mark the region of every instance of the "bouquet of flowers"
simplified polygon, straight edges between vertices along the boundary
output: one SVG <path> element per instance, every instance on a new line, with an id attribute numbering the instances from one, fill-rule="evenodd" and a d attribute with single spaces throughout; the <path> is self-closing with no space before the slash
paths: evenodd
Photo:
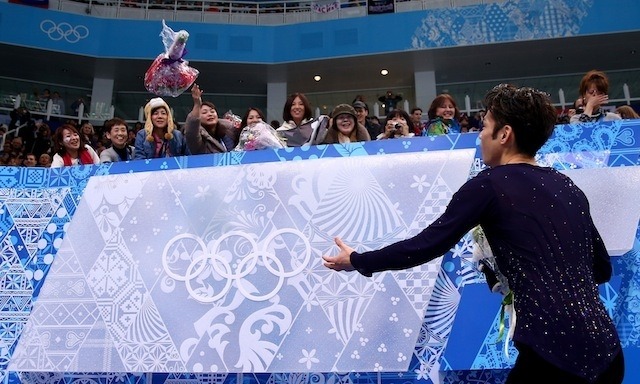
<path id="1" fill-rule="evenodd" d="M 505 326 L 505 313 L 509 315 L 509 330 L 504 347 L 505 355 L 509 358 L 508 349 L 508 342 L 512 337 L 515 330 L 516 318 L 516 314 L 513 297 L 513 293 L 509 288 L 507 278 L 500 272 L 494 256 L 482 227 L 478 225 L 471 231 L 474 242 L 473 255 L 473 260 L 478 263 L 478 270 L 484 274 L 491 292 L 503 294 L 503 298 L 501 306 L 500 321 L 498 337 L 498 341 L 502 338 Z"/>
<path id="2" fill-rule="evenodd" d="M 244 127 L 240 134 L 239 142 L 233 151 L 246 151 L 269 148 L 285 148 L 286 146 L 282 139 L 278 135 L 273 127 L 266 123 L 262 122 L 257 122 L 257 123 Z"/>
<path id="3" fill-rule="evenodd" d="M 144 84 L 146 89 L 153 94 L 160 96 L 171 96 L 176 97 L 181 94 L 193 84 L 199 74 L 198 70 L 189 66 L 187 61 L 183 59 L 187 52 L 185 48 L 189 33 L 183 29 L 175 33 L 163 20 L 163 28 L 160 34 L 162 38 L 165 48 L 165 52 L 161 53 L 154 61 L 145 73 Z"/>
<path id="4" fill-rule="evenodd" d="M 232 123 L 234 128 L 236 129 L 240 129 L 242 118 L 232 112 L 232 110 L 228 110 L 223 116 L 223 118 L 231 122 Z"/>

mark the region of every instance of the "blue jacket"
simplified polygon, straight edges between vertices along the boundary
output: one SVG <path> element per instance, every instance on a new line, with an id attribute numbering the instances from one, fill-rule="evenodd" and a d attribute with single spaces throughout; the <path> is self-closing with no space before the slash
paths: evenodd
<path id="1" fill-rule="evenodd" d="M 159 157 L 167 157 L 189 155 L 190 153 L 188 150 L 184 136 L 178 129 L 172 131 L 173 137 L 171 140 L 165 140 L 165 144 L 169 150 L 170 155 L 166 155 L 167 151 L 163 149 Z M 136 160 L 143 159 L 150 159 L 155 158 L 155 143 L 146 140 L 147 133 L 143 128 L 136 134 L 135 145 L 135 151 L 134 155 Z"/>

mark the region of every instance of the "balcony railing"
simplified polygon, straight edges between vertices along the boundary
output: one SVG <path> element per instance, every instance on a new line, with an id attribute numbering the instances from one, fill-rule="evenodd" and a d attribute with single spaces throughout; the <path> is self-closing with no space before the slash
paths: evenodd
<path id="1" fill-rule="evenodd" d="M 263 1 L 220 1 L 204 0 L 200 1 L 184 0 L 49 0 L 49 9 L 72 13 L 85 14 L 106 18 L 153 20 L 181 21 L 259 25 L 278 25 L 367 16 L 367 0 Z M 393 0 L 395 12 L 402 12 L 497 2 L 499 0 Z"/>

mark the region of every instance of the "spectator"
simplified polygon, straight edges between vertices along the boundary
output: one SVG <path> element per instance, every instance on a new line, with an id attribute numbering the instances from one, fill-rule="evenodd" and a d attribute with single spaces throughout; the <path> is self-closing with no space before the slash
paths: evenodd
<path id="1" fill-rule="evenodd" d="M 411 124 L 411 119 L 408 113 L 402 110 L 397 109 L 392 111 L 387 115 L 384 130 L 385 131 L 377 136 L 376 140 L 395 138 L 403 138 L 414 137 L 413 132 L 410 132 L 409 124 Z"/>
<path id="2" fill-rule="evenodd" d="M 281 124 L 279 121 L 274 119 L 270 123 L 271 126 L 275 129 L 279 128 Z"/>
<path id="3" fill-rule="evenodd" d="M 47 103 L 51 98 L 51 94 L 49 89 L 45 88 L 39 96 L 38 94 L 38 101 L 43 103 Z"/>
<path id="4" fill-rule="evenodd" d="M 145 127 L 143 123 L 138 121 L 138 122 L 135 123 L 133 130 L 134 134 L 136 134 Z"/>
<path id="5" fill-rule="evenodd" d="M 364 101 L 360 100 L 355 100 L 352 105 L 355 111 L 357 116 L 357 120 L 359 124 L 364 126 L 369 134 L 370 137 L 373 138 L 377 137 L 383 131 L 379 123 L 375 124 L 368 116 L 369 112 L 368 105 Z"/>
<path id="6" fill-rule="evenodd" d="M 10 154 L 12 149 L 11 141 L 6 139 L 3 145 L 2 153 L 5 154 Z"/>
<path id="7" fill-rule="evenodd" d="M 460 132 L 462 133 L 466 133 L 471 132 L 470 124 L 468 115 L 465 113 L 461 113 L 459 122 L 460 126 Z"/>
<path id="8" fill-rule="evenodd" d="M 128 145 L 135 146 L 136 133 L 135 130 L 130 130 L 132 129 L 128 130 Z"/>
<path id="9" fill-rule="evenodd" d="M 84 141 L 95 149 L 97 148 L 98 138 L 95 131 L 94 126 L 88 121 L 86 121 L 81 124 L 80 133 L 83 137 Z"/>
<path id="10" fill-rule="evenodd" d="M 54 146 L 51 133 L 51 129 L 47 123 L 37 123 L 38 129 L 35 140 L 30 150 L 37 157 L 44 153 L 52 153 Z"/>
<path id="11" fill-rule="evenodd" d="M 572 108 L 570 108 L 567 112 L 567 116 L 570 118 L 577 114 L 582 114 L 584 111 L 584 107 L 583 98 L 581 97 L 574 101 Z"/>
<path id="12" fill-rule="evenodd" d="M 579 88 L 579 94 L 582 99 L 584 106 L 584 111 L 581 113 L 577 113 L 571 117 L 570 122 L 572 123 L 621 120 L 621 117 L 617 114 L 605 110 L 601 107 L 608 103 L 608 97 L 609 85 L 608 78 L 604 72 L 593 70 L 586 73 L 581 80 Z"/>
<path id="13" fill-rule="evenodd" d="M 421 108 L 417 107 L 416 107 L 412 109 L 411 110 L 411 124 L 412 122 L 411 131 L 417 136 L 421 136 L 424 130 L 425 126 L 425 125 L 422 121 L 422 116 L 423 112 Z"/>
<path id="14" fill-rule="evenodd" d="M 83 98 L 79 98 L 75 100 L 74 101 L 70 107 L 72 116 L 73 115 L 77 117 L 80 112 L 80 106 L 83 105 L 85 110 L 86 108 L 86 104 Z"/>
<path id="15" fill-rule="evenodd" d="M 397 103 L 402 100 L 402 96 L 395 94 L 393 94 L 393 92 L 389 90 L 384 96 L 380 96 L 378 99 L 383 105 L 385 113 L 385 114 L 389 114 L 392 111 L 397 108 Z"/>
<path id="16" fill-rule="evenodd" d="M 432 102 L 428 112 L 428 116 L 429 120 L 423 133 L 424 136 L 434 136 L 452 133 L 460 133 L 460 126 L 458 121 L 460 114 L 459 110 L 452 96 L 448 94 L 439 94 Z"/>
<path id="17" fill-rule="evenodd" d="M 24 156 L 25 155 L 18 155 L 16 156 L 11 156 L 8 161 L 7 164 L 7 165 L 12 166 L 23 166 Z"/>
<path id="18" fill-rule="evenodd" d="M 24 155 L 25 149 L 22 138 L 18 136 L 13 138 L 10 143 L 10 149 L 9 153 L 10 153 L 12 157 L 19 157 L 17 156 L 23 157 Z"/>
<path id="19" fill-rule="evenodd" d="M 52 168 L 67 166 L 78 165 L 99 164 L 100 162 L 98 155 L 92 147 L 85 142 L 84 135 L 81 135 L 73 125 L 64 124 L 55 131 L 54 138 L 54 142 L 56 150 L 51 165 Z"/>
<path id="20" fill-rule="evenodd" d="M 37 166 L 38 162 L 37 163 L 36 156 L 32 153 L 28 153 L 25 157 L 24 162 L 23 160 L 23 165 L 27 167 L 33 167 Z"/>
<path id="21" fill-rule="evenodd" d="M 210 102 L 203 102 L 201 98 L 203 92 L 196 83 L 192 85 L 191 92 L 193 103 L 193 109 L 188 115 L 186 121 L 184 134 L 190 154 L 201 154 L 222 153 L 232 151 L 235 145 L 233 134 L 235 130 L 232 123 L 227 120 L 219 118 L 215 105 Z"/>
<path id="22" fill-rule="evenodd" d="M 361 124 L 358 121 L 355 109 L 351 106 L 347 104 L 341 104 L 335 107 L 331 115 L 331 125 L 326 135 L 324 142 L 325 144 L 344 143 L 370 141 L 371 138 L 366 128 Z"/>
<path id="23" fill-rule="evenodd" d="M 161 98 L 157 97 L 150 100 L 145 106 L 144 110 L 146 119 L 144 128 L 137 133 L 135 143 L 135 151 L 134 155 L 135 159 L 149 159 L 188 155 L 189 153 L 184 136 L 176 127 L 168 104 Z"/>
<path id="24" fill-rule="evenodd" d="M 289 96 L 284 106 L 283 113 L 283 118 L 284 122 L 277 130 L 278 134 L 285 140 L 287 146 L 292 147 L 298 147 L 304 145 L 315 145 L 323 142 L 329 122 L 329 117 L 323 114 L 317 118 L 312 118 L 312 113 L 311 106 L 306 96 L 301 93 L 294 93 Z"/>
<path id="25" fill-rule="evenodd" d="M 9 131 L 18 130 L 14 135 L 21 137 L 24 148 L 31 148 L 36 137 L 37 129 L 35 121 L 32 118 L 31 114 L 28 109 L 21 107 L 11 111 L 10 116 Z"/>
<path id="26" fill-rule="evenodd" d="M 621 106 L 616 109 L 616 113 L 620 115 L 622 119 L 639 119 L 640 117 L 638 114 L 631 106 L 627 105 L 622 105 L 624 106 Z"/>
<path id="27" fill-rule="evenodd" d="M 51 157 L 49 154 L 45 153 L 44 153 L 40 155 L 38 162 L 38 166 L 41 167 L 47 168 L 51 167 Z"/>
<path id="28" fill-rule="evenodd" d="M 103 163 L 134 160 L 135 147 L 128 145 L 128 127 L 126 122 L 120 118 L 114 118 L 105 122 L 104 127 L 106 139 L 107 139 L 111 142 L 111 146 L 100 153 L 100 161 Z"/>
<path id="29" fill-rule="evenodd" d="M 483 126 L 483 122 L 484 116 L 486 112 L 484 109 L 480 109 L 470 116 L 470 130 L 474 131 L 482 131 Z"/>
<path id="30" fill-rule="evenodd" d="M 266 122 L 266 118 L 263 113 L 259 108 L 253 107 L 249 107 L 245 113 L 241 121 L 240 127 L 241 129 L 251 124 L 261 121 Z"/>
<path id="31" fill-rule="evenodd" d="M 11 143 L 9 140 L 5 140 L 2 151 L 0 154 L 0 165 L 7 165 L 12 155 L 11 154 Z"/>
<path id="32" fill-rule="evenodd" d="M 53 113 L 62 115 L 66 114 L 65 103 L 63 99 L 60 96 L 59 92 L 55 91 L 54 91 L 51 98 L 53 106 Z"/>

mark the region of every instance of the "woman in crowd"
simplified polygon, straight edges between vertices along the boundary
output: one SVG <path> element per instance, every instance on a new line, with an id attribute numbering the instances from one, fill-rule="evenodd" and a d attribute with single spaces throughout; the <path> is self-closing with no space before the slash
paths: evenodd
<path id="1" fill-rule="evenodd" d="M 616 109 L 616 113 L 620 115 L 622 119 L 639 119 L 640 117 L 638 114 L 631 106 L 627 105 L 622 105 L 624 106 L 621 106 Z"/>
<path id="2" fill-rule="evenodd" d="M 331 124 L 324 141 L 325 144 L 344 143 L 370 141 L 371 138 L 366 128 L 357 122 L 357 115 L 355 109 L 351 106 L 347 104 L 341 104 L 335 107 L 331 115 Z"/>
<path id="3" fill-rule="evenodd" d="M 461 113 L 460 116 L 459 123 L 460 129 L 460 133 L 466 133 L 471 132 L 471 129 L 468 115 L 465 113 Z"/>
<path id="4" fill-rule="evenodd" d="M 383 132 L 377 136 L 377 140 L 396 138 L 406 138 L 415 136 L 410 127 L 411 119 L 408 113 L 404 110 L 394 109 L 386 117 L 386 121 Z"/>
<path id="5" fill-rule="evenodd" d="M 54 135 L 54 142 L 56 150 L 51 163 L 51 168 L 75 165 L 100 164 L 100 160 L 96 152 L 90 145 L 86 143 L 84 138 L 73 125 L 68 124 L 64 124 L 57 129 Z"/>
<path id="6" fill-rule="evenodd" d="M 93 126 L 90 122 L 86 121 L 81 125 L 79 133 L 83 136 L 83 140 L 93 148 L 95 149 L 97 145 L 98 141 L 98 137 Z"/>
<path id="7" fill-rule="evenodd" d="M 254 107 L 249 107 L 242 118 L 240 127 L 241 129 L 251 124 L 256 123 L 260 121 L 266 122 L 266 118 L 262 111 L 258 108 Z"/>
<path id="8" fill-rule="evenodd" d="M 235 139 L 231 136 L 234 130 L 232 123 L 224 119 L 219 118 L 215 105 L 212 102 L 202 101 L 202 91 L 196 83 L 190 88 L 193 100 L 193 108 L 187 117 L 184 130 L 187 144 L 191 154 L 201 154 L 222 153 L 232 151 L 235 145 Z"/>
<path id="9" fill-rule="evenodd" d="M 593 70 L 586 73 L 581 80 L 579 87 L 579 94 L 582 99 L 582 103 L 584 110 L 580 113 L 573 114 L 570 119 L 570 123 L 621 120 L 620 116 L 616 113 L 608 112 L 601 107 L 608 103 L 608 96 L 609 84 L 607 75 L 600 71 Z"/>
<path id="10" fill-rule="evenodd" d="M 460 133 L 460 127 L 459 122 L 460 112 L 453 97 L 448 94 L 439 94 L 432 102 L 428 112 L 428 116 L 429 120 L 422 135 L 425 136 L 433 136 L 454 133 Z"/>
<path id="11" fill-rule="evenodd" d="M 289 96 L 284 106 L 283 115 L 284 122 L 277 130 L 278 134 L 283 138 L 289 147 L 296 147 L 304 145 L 315 145 L 323 142 L 329 122 L 328 116 L 322 115 L 317 118 L 312 118 L 312 110 L 309 102 L 306 96 L 301 93 L 294 93 Z"/>
<path id="12" fill-rule="evenodd" d="M 135 147 L 128 145 L 128 127 L 126 121 L 116 117 L 105 122 L 104 127 L 104 131 L 107 139 L 111 142 L 111 146 L 100 153 L 100 159 L 102 163 L 134 160 Z"/>
<path id="13" fill-rule="evenodd" d="M 144 109 L 146 119 L 144 128 L 136 134 L 134 159 L 148 159 L 169 157 L 187 155 L 189 154 L 184 137 L 180 131 L 176 129 L 169 105 L 160 97 L 149 100 Z"/>

